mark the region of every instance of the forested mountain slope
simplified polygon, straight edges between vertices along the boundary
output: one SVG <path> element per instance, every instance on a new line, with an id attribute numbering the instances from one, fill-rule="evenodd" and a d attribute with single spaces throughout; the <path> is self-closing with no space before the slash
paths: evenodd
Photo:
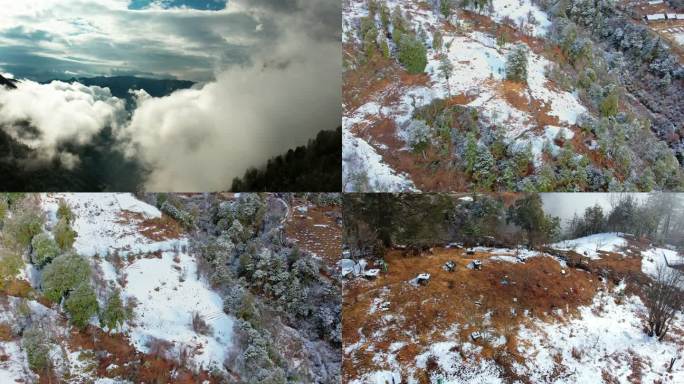
<path id="1" fill-rule="evenodd" d="M 622 2 L 606 1 L 501 0 L 477 1 L 345 0 L 343 14 L 345 71 L 344 75 L 343 158 L 345 191 L 423 190 L 428 191 L 499 190 L 542 191 L 632 190 L 678 190 L 683 188 L 682 153 L 684 113 L 681 101 L 684 87 L 681 51 Z"/>

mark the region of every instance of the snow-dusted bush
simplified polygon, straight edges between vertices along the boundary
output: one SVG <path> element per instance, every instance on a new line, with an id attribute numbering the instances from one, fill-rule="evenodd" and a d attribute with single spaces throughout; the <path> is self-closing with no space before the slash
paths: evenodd
<path id="1" fill-rule="evenodd" d="M 111 293 L 106 302 L 104 307 L 99 315 L 99 318 L 101 326 L 110 330 L 114 330 L 124 325 L 127 320 L 131 317 L 132 311 L 126 308 L 121 297 L 118 289 Z"/>
<path id="2" fill-rule="evenodd" d="M 168 201 L 168 200 L 163 203 L 161 207 L 161 211 L 168 215 L 175 220 L 179 222 L 182 226 L 186 228 L 190 228 L 194 227 L 195 221 L 193 216 L 189 213 L 180 209 Z"/>
<path id="3" fill-rule="evenodd" d="M 49 264 L 44 269 L 42 276 L 42 289 L 46 298 L 54 302 L 59 302 L 66 293 L 75 288 L 82 283 L 88 282 L 91 275 L 91 269 L 87 260 L 81 256 L 73 252 L 58 256 Z"/>
<path id="4" fill-rule="evenodd" d="M 246 347 L 242 355 L 242 360 L 244 367 L 244 372 L 243 377 L 249 378 L 247 383 L 262 383 L 285 384 L 287 381 L 283 371 L 274 361 L 273 358 L 279 358 L 272 347 L 271 336 L 267 331 L 263 330 L 260 331 L 252 327 L 249 323 L 242 321 L 239 326 L 239 331 L 244 335 Z"/>
<path id="5" fill-rule="evenodd" d="M 655 336 L 662 341 L 669 330 L 671 324 L 677 313 L 684 305 L 684 295 L 679 288 L 684 280 L 684 275 L 680 271 L 660 263 L 657 270 L 656 276 L 652 284 L 648 285 L 646 289 L 646 296 L 645 305 L 648 310 L 647 329 L 649 336 Z"/>
<path id="6" fill-rule="evenodd" d="M 226 234 L 231 241 L 235 243 L 243 243 L 247 241 L 253 234 L 250 227 L 246 227 L 241 224 L 239 220 L 235 219 L 230 226 L 226 232 Z"/>
<path id="7" fill-rule="evenodd" d="M 32 248 L 33 252 L 32 257 L 32 261 L 37 267 L 41 268 L 50 262 L 60 254 L 60 250 L 56 241 L 48 234 L 43 232 L 36 235 L 32 240 Z"/>
<path id="8" fill-rule="evenodd" d="M 423 73 L 427 64 L 427 51 L 425 45 L 415 37 L 409 34 L 402 34 L 399 40 L 399 61 L 406 69 L 409 73 L 414 74 Z"/>
<path id="9" fill-rule="evenodd" d="M 94 291 L 87 280 L 79 284 L 74 290 L 70 292 L 64 306 L 65 310 L 70 316 L 70 322 L 78 328 L 83 329 L 87 326 L 91 318 L 98 313 L 98 302 Z"/>
<path id="10" fill-rule="evenodd" d="M 12 209 L 12 215 L 6 219 L 3 227 L 3 231 L 9 243 L 20 248 L 24 248 L 28 246 L 34 236 L 42 232 L 42 228 L 44 224 L 45 220 L 44 214 L 38 205 L 25 200 L 23 202 Z"/>
<path id="11" fill-rule="evenodd" d="M 415 151 L 421 151 L 425 149 L 430 142 L 430 128 L 424 121 L 420 120 L 411 120 L 411 121 L 405 131 L 406 135 L 406 140 L 409 147 Z"/>
<path id="12" fill-rule="evenodd" d="M 506 76 L 508 80 L 526 83 L 527 79 L 528 51 L 525 45 L 519 44 L 511 51 L 507 57 L 506 68 Z"/>
<path id="13" fill-rule="evenodd" d="M 71 227 L 68 220 L 61 218 L 58 222 L 53 229 L 53 235 L 56 243 L 61 250 L 65 251 L 71 249 L 76 238 L 77 234 Z"/>
<path id="14" fill-rule="evenodd" d="M 50 341 L 48 337 L 38 324 L 36 324 L 29 327 L 22 335 L 22 347 L 26 352 L 28 364 L 30 369 L 35 372 L 41 374 L 45 372 L 50 367 L 51 363 L 49 354 L 50 350 Z"/>
<path id="15" fill-rule="evenodd" d="M 249 193 L 245 194 L 241 194 L 239 199 L 236 202 L 236 218 L 244 225 L 250 225 L 254 227 L 260 226 L 266 211 L 266 206 L 265 202 L 259 194 L 253 193 Z"/>

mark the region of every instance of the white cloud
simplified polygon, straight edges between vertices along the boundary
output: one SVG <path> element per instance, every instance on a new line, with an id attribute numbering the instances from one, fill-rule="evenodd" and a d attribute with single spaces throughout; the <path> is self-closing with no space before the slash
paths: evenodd
<path id="1" fill-rule="evenodd" d="M 223 190 L 229 187 L 233 177 L 241 176 L 248 167 L 261 165 L 270 157 L 281 153 L 295 146 L 304 144 L 320 130 L 336 128 L 339 124 L 340 105 L 341 69 L 339 45 L 309 40 L 301 36 L 293 36 L 283 41 L 279 50 L 265 55 L 251 68 L 234 68 L 219 74 L 217 80 L 198 89 L 178 91 L 166 97 L 154 98 L 138 92 L 138 105 L 129 124 L 124 130 L 124 134 L 134 145 L 128 149 L 149 163 L 154 170 L 147 186 L 151 190 L 191 191 L 204 190 Z"/>
<path id="2" fill-rule="evenodd" d="M 125 102 L 112 96 L 108 88 L 89 87 L 76 83 L 72 84 L 56 81 L 49 84 L 41 84 L 31 81 L 25 80 L 17 83 L 17 89 L 13 90 L 0 89 L 0 125 L 15 139 L 39 151 L 44 158 L 49 159 L 58 154 L 58 146 L 66 142 L 81 144 L 89 143 L 93 136 L 100 132 L 104 126 L 111 126 L 115 128 L 125 115 Z M 75 159 L 61 153 L 61 159 L 69 159 L 67 163 L 73 165 Z M 26 126 L 25 122 L 30 122 L 30 127 Z M 33 128 L 38 132 L 32 132 Z"/>
<path id="3" fill-rule="evenodd" d="M 20 76 L 30 76 L 41 80 L 57 78 L 68 70 L 83 76 L 123 72 L 152 74 L 201 81 L 210 80 L 215 72 L 231 65 L 247 62 L 253 50 L 265 41 L 273 38 L 274 31 L 257 31 L 255 16 L 244 7 L 237 5 L 218 11 L 208 11 L 185 8 L 170 8 L 154 7 L 141 10 L 129 10 L 127 0 L 36 0 L 30 1 L 0 0 L 0 56 L 11 57 L 3 68 Z"/>

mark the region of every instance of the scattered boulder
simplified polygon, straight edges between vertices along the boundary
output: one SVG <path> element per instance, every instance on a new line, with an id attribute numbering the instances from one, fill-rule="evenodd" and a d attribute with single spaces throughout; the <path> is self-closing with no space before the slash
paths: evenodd
<path id="1" fill-rule="evenodd" d="M 368 279 L 374 279 L 378 277 L 380 272 L 380 269 L 370 269 L 364 272 L 363 277 L 367 278 Z"/>
<path id="2" fill-rule="evenodd" d="M 418 286 L 419 285 L 423 285 L 427 284 L 431 277 L 429 273 L 420 273 L 417 277 L 409 281 L 412 285 Z"/>
<path id="3" fill-rule="evenodd" d="M 346 258 L 341 260 L 337 263 L 340 269 L 340 275 L 343 277 L 353 277 L 364 276 L 366 272 L 367 261 L 365 259 L 361 259 L 357 262 L 351 259 Z"/>
<path id="4" fill-rule="evenodd" d="M 456 267 L 456 263 L 453 261 L 449 260 L 444 264 L 442 268 L 446 271 L 448 272 L 452 272 L 455 271 Z"/>
<path id="5" fill-rule="evenodd" d="M 475 270 L 481 270 L 482 268 L 482 261 L 478 259 L 471 261 L 467 266 L 468 269 Z"/>

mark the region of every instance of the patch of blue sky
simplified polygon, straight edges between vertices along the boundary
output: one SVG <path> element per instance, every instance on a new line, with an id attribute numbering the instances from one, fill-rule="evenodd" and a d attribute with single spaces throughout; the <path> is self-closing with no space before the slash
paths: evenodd
<path id="1" fill-rule="evenodd" d="M 158 5 L 165 9 L 176 8 L 188 8 L 200 10 L 218 11 L 226 8 L 228 0 L 132 0 L 127 8 L 134 10 L 146 9 L 153 5 Z"/>

